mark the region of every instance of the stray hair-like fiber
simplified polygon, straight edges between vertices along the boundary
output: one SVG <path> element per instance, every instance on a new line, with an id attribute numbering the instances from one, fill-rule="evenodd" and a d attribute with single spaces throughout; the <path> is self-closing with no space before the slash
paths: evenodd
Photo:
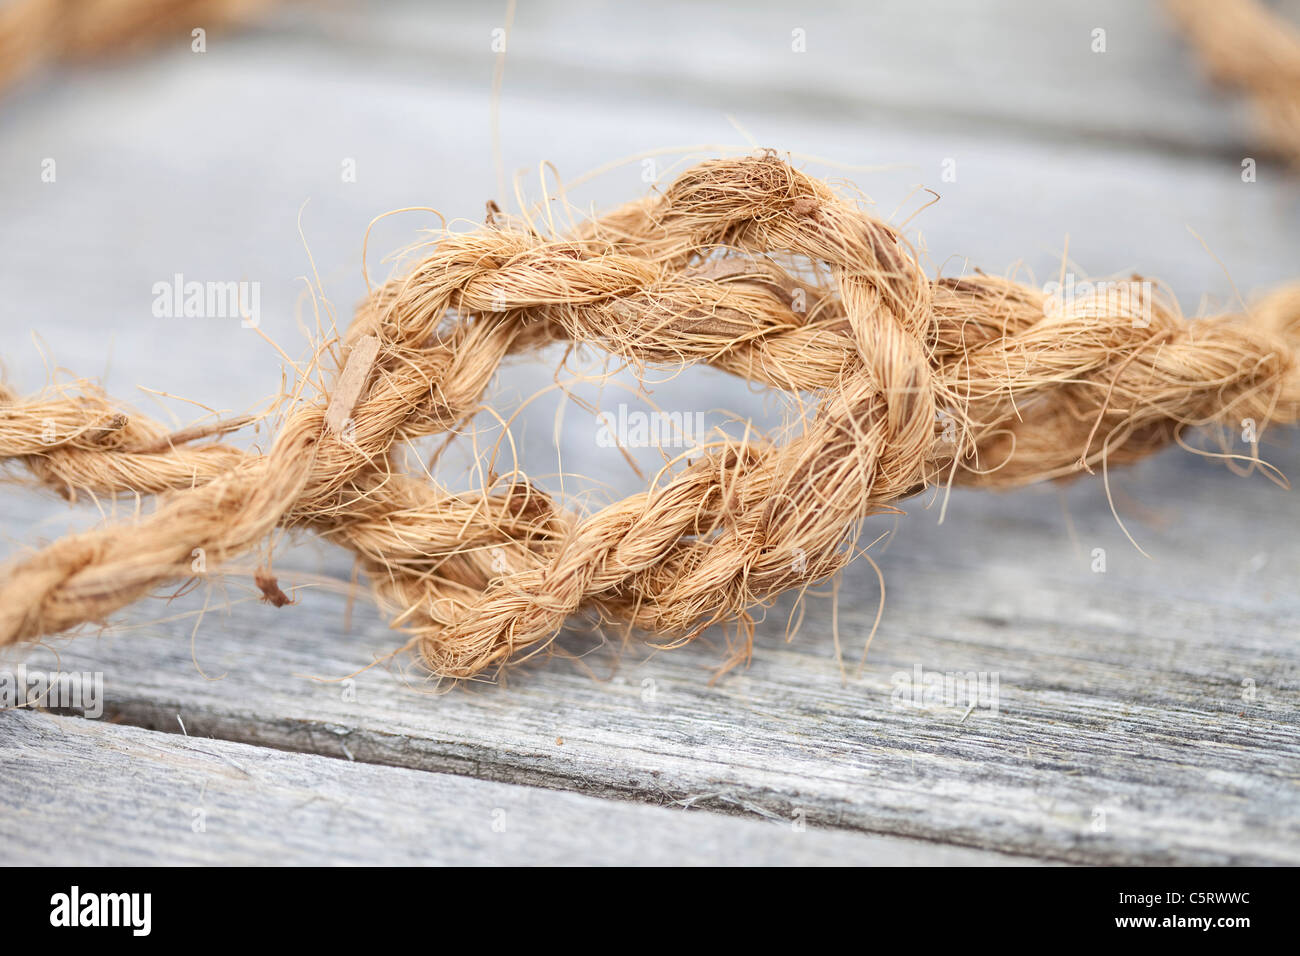
<path id="1" fill-rule="evenodd" d="M 64 494 L 160 494 L 158 510 L 136 521 L 72 535 L 6 567 L 0 580 L 0 647 L 98 622 L 168 582 L 189 578 L 196 548 L 214 569 L 255 549 L 278 528 L 307 529 L 354 552 L 392 621 L 434 676 L 456 679 L 484 676 L 549 648 L 566 621 L 580 613 L 681 644 L 714 624 L 733 623 L 749 645 L 756 607 L 830 577 L 855 556 L 860 521 L 932 486 L 1009 488 L 1135 461 L 1177 441 L 1187 426 L 1258 424 L 1251 454 L 1236 457 L 1258 466 L 1258 439 L 1268 424 L 1294 424 L 1300 416 L 1300 285 L 1275 291 L 1246 312 L 1186 321 L 1170 297 L 1154 293 L 1120 307 L 1103 293 L 1048 306 L 1046 293 L 1010 279 L 979 274 L 931 280 L 900 233 L 770 152 L 700 163 L 657 192 L 552 237 L 500 212 L 469 233 L 443 232 L 411 270 L 372 289 L 341 341 L 347 359 L 330 394 L 292 397 L 275 441 L 265 454 L 197 440 L 243 422 L 175 432 L 123 410 L 94 389 L 22 399 L 0 390 L 0 455 Z M 637 370 L 706 364 L 767 387 L 813 398 L 804 428 L 781 444 L 749 432 L 708 441 L 632 496 L 581 516 L 519 472 L 488 474 L 478 492 L 454 492 L 398 470 L 395 453 L 408 442 L 457 430 L 474 415 L 501 361 L 556 343 L 596 346 Z M 284 594 L 263 577 L 257 585 L 277 605 Z"/>

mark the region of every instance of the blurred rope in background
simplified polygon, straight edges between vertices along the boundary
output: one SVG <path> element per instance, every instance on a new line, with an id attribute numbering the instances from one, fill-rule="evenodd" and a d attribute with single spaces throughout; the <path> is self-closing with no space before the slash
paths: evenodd
<path id="1" fill-rule="evenodd" d="M 231 29 L 248 25 L 277 0 L 12 0 L 0 8 L 0 91 L 6 90 L 47 66 L 69 61 L 79 61 L 132 53 L 172 41 L 190 43 L 194 40 L 193 31 Z"/>
<path id="2" fill-rule="evenodd" d="M 1249 98 L 1268 145 L 1300 168 L 1300 33 L 1283 18 L 1255 0 L 1168 0 L 1167 6 L 1187 36 L 1212 78 L 1219 84 L 1242 92 Z"/>

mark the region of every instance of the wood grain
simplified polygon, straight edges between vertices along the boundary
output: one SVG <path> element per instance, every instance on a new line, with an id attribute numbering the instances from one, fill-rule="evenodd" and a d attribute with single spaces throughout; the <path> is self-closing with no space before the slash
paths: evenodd
<path id="1" fill-rule="evenodd" d="M 957 848 L 1079 863 L 1300 864 L 1300 499 L 1260 478 L 1234 477 L 1219 463 L 1175 451 L 1110 479 L 1115 515 L 1101 479 L 1004 495 L 964 494 L 910 501 L 906 518 L 866 528 L 888 589 L 880 626 L 860 674 L 856 667 L 881 600 L 875 571 L 863 560 L 843 575 L 838 602 L 811 600 L 799 635 L 787 643 L 788 599 L 758 626 L 753 664 L 716 679 L 724 636 L 660 654 L 637 640 L 620 656 L 577 627 L 559 642 L 566 656 L 512 674 L 507 683 L 432 694 L 419 674 L 382 659 L 401 641 L 363 600 L 348 608 L 349 556 L 311 541 L 278 543 L 273 570 L 299 603 L 278 609 L 257 603 L 255 557 L 186 598 L 135 607 L 105 632 L 0 662 L 103 673 L 107 719 L 141 728 L 0 712 L 0 761 L 25 771 L 0 776 L 0 833 L 38 833 L 96 820 L 83 845 L 44 850 L 57 860 L 237 862 L 278 844 L 286 860 L 703 860 L 694 843 L 740 862 L 871 858 L 870 834 L 897 841 L 882 859 L 928 861 Z M 553 160 L 565 180 L 612 160 L 677 143 L 756 143 L 873 167 L 847 172 L 801 158 L 812 172 L 853 178 L 897 224 L 941 193 L 906 229 L 934 270 L 1057 275 L 1067 244 L 1071 269 L 1100 276 L 1132 269 L 1167 280 L 1186 310 L 1235 304 L 1237 294 L 1296 277 L 1300 188 L 1262 155 L 1257 182 L 1242 182 L 1240 163 L 1255 141 L 1241 104 L 1210 92 L 1154 8 L 1143 4 L 1047 5 L 1000 2 L 981 9 L 935 0 L 922 4 L 758 5 L 744 16 L 678 3 L 626 8 L 538 3 L 521 10 L 511 42 L 502 112 L 506 166 L 535 198 L 539 160 Z M 487 116 L 494 8 L 447 6 L 430 22 L 412 2 L 305 20 L 286 10 L 267 32 L 212 40 L 204 57 L 180 49 L 102 69 L 68 72 L 10 97 L 0 135 L 1 343 L 9 382 L 30 391 L 61 365 L 153 410 L 145 385 L 229 414 L 252 409 L 280 388 L 283 355 L 238 322 L 153 317 L 151 284 L 173 277 L 262 282 L 261 329 L 296 359 L 310 354 L 300 329 L 345 319 L 364 292 L 360 239 L 377 213 L 427 203 L 476 223 L 495 189 Z M 513 427 L 522 467 L 550 491 L 629 493 L 644 481 L 596 446 L 591 420 L 570 412 L 557 436 L 556 404 L 534 403 Z M 99 520 L 101 512 L 10 486 L 0 497 L 8 557 Z M 766 426 L 780 416 L 766 398 L 705 369 L 656 385 L 660 408 L 733 410 Z M 917 669 L 997 678 L 997 709 L 899 700 Z M 639 197 L 677 158 L 654 153 L 567 194 L 578 208 Z M 496 793 L 522 801 L 537 849 L 498 846 L 454 805 L 487 806 Z M 182 811 L 210 774 L 239 833 L 190 843 Z M 502 412 L 553 383 L 558 352 L 505 368 L 490 397 Z M 378 222 L 370 238 L 370 278 L 382 278 L 380 255 L 441 220 L 418 210 Z M 1268 434 L 1263 453 L 1289 475 L 1300 466 L 1295 438 Z M 471 459 L 453 447 L 438 477 L 453 484 Z M 583 814 L 609 820 L 601 841 L 574 832 Z M 802 842 L 749 836 L 787 830 L 796 817 L 810 824 Z M 410 820 L 414 794 L 425 794 L 437 816 Z M 203 412 L 172 401 L 177 430 Z M 1092 28 L 1107 28 L 1108 53 L 1089 52 Z M 808 53 L 790 51 L 792 29 L 807 30 Z M 626 832 L 652 834 L 618 857 Z M 40 179 L 44 159 L 57 160 L 57 182 Z M 266 771 L 244 779 L 225 758 Z M 266 431 L 231 439 L 268 447 Z M 130 499 L 102 505 L 129 518 Z"/>
<path id="2" fill-rule="evenodd" d="M 635 805 L 452 776 L 380 767 L 24 711 L 6 716 L 6 734 L 0 738 L 0 767 L 26 785 L 0 789 L 0 832 L 7 864 L 133 865 L 138 864 L 304 865 L 327 866 L 382 863 L 404 865 L 570 865 L 597 859 L 609 865 L 895 865 L 920 862 L 945 866 L 1017 864 L 1011 857 L 888 838 L 823 833 L 807 828 Z"/>

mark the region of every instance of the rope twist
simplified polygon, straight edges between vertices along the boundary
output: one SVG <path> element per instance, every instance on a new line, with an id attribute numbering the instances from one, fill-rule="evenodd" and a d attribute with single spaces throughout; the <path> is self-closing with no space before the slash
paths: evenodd
<path id="1" fill-rule="evenodd" d="M 307 528 L 355 552 L 383 602 L 434 674 L 470 678 L 545 649 L 571 616 L 581 612 L 683 642 L 722 621 L 752 633 L 752 612 L 785 591 L 827 578 L 851 559 L 860 520 L 938 483 L 1002 489 L 1135 460 L 1173 442 L 1187 425 L 1294 424 L 1300 414 L 1300 285 L 1276 292 L 1247 313 L 1188 322 L 1159 290 L 1125 303 L 1103 294 L 1057 305 L 1041 290 L 989 275 L 929 279 L 899 232 L 770 154 L 702 163 L 661 193 L 615 210 L 556 240 L 511 219 L 441 238 L 412 271 L 373 290 L 343 338 L 348 354 L 373 350 L 351 409 L 338 395 L 295 401 L 268 453 L 192 442 L 89 391 L 22 400 L 0 389 L 0 455 L 66 495 L 137 493 L 162 495 L 158 510 L 136 522 L 69 536 L 7 567 L 0 585 L 0 646 L 98 621 L 168 582 L 189 577 L 196 548 L 215 566 L 257 548 L 275 528 Z M 784 445 L 751 435 L 712 440 L 638 494 L 583 516 L 569 511 L 520 473 L 491 477 L 479 494 L 455 493 L 398 471 L 394 453 L 404 442 L 457 429 L 475 413 L 501 361 L 554 343 L 591 344 L 636 367 L 707 364 L 766 386 L 809 397 L 813 413 Z M 344 412 L 346 428 L 327 424 Z"/>

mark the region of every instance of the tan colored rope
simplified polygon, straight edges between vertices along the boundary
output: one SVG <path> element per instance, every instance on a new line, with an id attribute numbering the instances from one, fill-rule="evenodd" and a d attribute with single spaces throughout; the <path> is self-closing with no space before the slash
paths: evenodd
<path id="1" fill-rule="evenodd" d="M 46 65 L 115 55 L 164 42 L 170 36 L 183 50 L 191 47 L 191 31 L 199 27 L 210 31 L 244 24 L 269 5 L 273 0 L 11 0 L 0 6 L 0 90 L 5 90 Z"/>
<path id="2" fill-rule="evenodd" d="M 163 427 L 127 414 L 97 393 L 23 401 L 0 395 L 0 454 L 64 493 L 162 493 L 159 510 L 137 522 L 68 537 L 0 571 L 0 646 L 102 620 L 165 583 L 189 577 L 196 548 L 213 567 L 259 546 L 276 527 L 305 527 L 356 552 L 386 606 L 436 675 L 467 678 L 547 647 L 570 616 L 582 612 L 661 636 L 689 639 L 714 622 L 737 622 L 748 634 L 752 610 L 784 592 L 828 577 L 850 560 L 859 521 L 939 482 L 1000 489 L 1136 460 L 1170 443 L 1185 425 L 1295 423 L 1300 412 L 1300 285 L 1272 294 L 1249 313 L 1186 321 L 1158 295 L 1124 310 L 1103 296 L 1052 307 L 1043 292 L 1004 278 L 929 279 L 898 232 L 771 155 L 706 162 L 685 173 L 665 191 L 613 211 L 564 238 L 545 237 L 512 220 L 443 238 L 411 272 L 378 288 L 360 308 L 345 338 L 347 349 L 372 348 L 345 430 L 326 426 L 331 398 L 296 402 L 268 453 L 164 441 Z M 572 514 L 521 475 L 499 479 L 480 494 L 455 494 L 394 470 L 396 445 L 456 427 L 474 413 L 502 358 L 558 341 L 594 344 L 639 367 L 706 363 L 766 386 L 811 394 L 816 411 L 787 444 L 722 437 L 642 493 L 585 516 Z M 795 278 L 805 257 L 821 267 L 821 281 Z"/>
<path id="3" fill-rule="evenodd" d="M 1256 0 L 1166 0 L 1167 6 L 1199 54 L 1214 81 L 1241 91 L 1249 97 L 1261 128 L 1271 147 L 1300 167 L 1300 30 Z"/>

